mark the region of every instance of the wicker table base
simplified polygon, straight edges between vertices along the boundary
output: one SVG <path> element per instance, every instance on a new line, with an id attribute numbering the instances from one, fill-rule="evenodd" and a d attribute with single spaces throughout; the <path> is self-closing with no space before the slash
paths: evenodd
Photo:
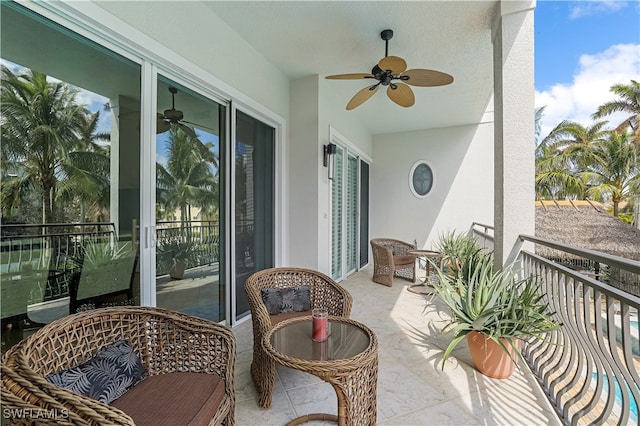
<path id="1" fill-rule="evenodd" d="M 313 421 L 333 421 L 342 426 L 374 426 L 376 422 L 376 394 L 378 370 L 378 343 L 375 334 L 364 325 L 349 319 L 338 317 L 330 317 L 329 321 L 331 333 L 328 340 L 322 344 L 314 344 L 311 339 L 311 316 L 285 320 L 275 325 L 265 336 L 262 343 L 266 353 L 281 365 L 314 375 L 331 384 L 338 398 L 338 415 L 315 413 L 299 417 L 286 424 L 291 426 Z"/>
<path id="2" fill-rule="evenodd" d="M 424 295 L 431 295 L 433 294 L 432 290 L 429 289 L 434 286 L 426 284 L 414 284 L 416 285 L 411 285 L 407 287 L 407 291 L 408 291 L 415 294 Z"/>
<path id="3" fill-rule="evenodd" d="M 338 416 L 322 413 L 314 413 L 312 414 L 304 415 L 297 418 L 287 423 L 285 426 L 296 426 L 307 422 L 316 421 L 329 421 L 339 423 Z"/>

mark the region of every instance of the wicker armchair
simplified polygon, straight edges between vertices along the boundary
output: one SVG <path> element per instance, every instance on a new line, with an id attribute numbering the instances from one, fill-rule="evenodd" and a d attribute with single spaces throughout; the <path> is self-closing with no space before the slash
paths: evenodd
<path id="1" fill-rule="evenodd" d="M 178 372 L 217 374 L 224 381 L 224 394 L 210 424 L 234 424 L 235 397 L 234 376 L 236 347 L 234 334 L 225 327 L 206 320 L 159 308 L 121 306 L 87 311 L 64 317 L 49 324 L 11 348 L 2 358 L 2 375 L 1 400 L 4 413 L 21 413 L 9 419 L 9 424 L 35 424 L 43 419 L 33 419 L 34 413 L 46 413 L 56 416 L 55 424 L 101 424 L 134 425 L 134 420 L 122 410 L 56 386 L 44 379 L 48 375 L 77 365 L 91 358 L 103 347 L 122 339 L 128 340 L 141 361 L 149 377 Z M 146 379 L 133 389 L 145 384 Z"/>
<path id="2" fill-rule="evenodd" d="M 415 268 L 415 264 L 416 256 L 408 253 L 408 251 L 417 249 L 415 245 L 398 240 L 386 238 L 381 238 L 377 239 L 372 239 L 370 242 L 372 249 L 374 264 L 374 268 L 372 280 L 377 283 L 391 287 L 395 276 L 409 281 L 414 282 L 416 277 Z"/>
<path id="3" fill-rule="evenodd" d="M 327 309 L 330 316 L 350 317 L 352 303 L 352 297 L 346 290 L 329 277 L 317 271 L 299 268 L 272 268 L 257 272 L 250 276 L 245 283 L 245 289 L 248 296 L 252 319 L 254 341 L 253 348 L 253 360 L 251 366 L 251 373 L 254 383 L 259 394 L 259 405 L 264 408 L 269 408 L 271 404 L 275 377 L 275 362 L 266 352 L 262 344 L 263 338 L 276 322 L 293 316 L 284 314 L 275 319 L 270 316 L 262 299 L 261 290 L 267 288 L 287 288 L 305 285 L 310 287 L 312 309 L 316 307 L 323 307 Z M 296 314 L 309 315 L 310 312 Z"/>

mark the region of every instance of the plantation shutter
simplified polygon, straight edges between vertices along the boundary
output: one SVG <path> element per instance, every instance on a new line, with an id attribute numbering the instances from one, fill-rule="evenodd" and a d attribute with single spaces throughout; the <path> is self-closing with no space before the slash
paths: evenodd
<path id="1" fill-rule="evenodd" d="M 343 214 L 343 172 L 344 168 L 343 166 L 344 150 L 339 146 L 337 146 L 334 162 L 335 166 L 334 177 L 332 181 L 332 227 L 331 225 L 332 239 L 331 274 L 333 279 L 338 279 L 342 277 L 342 264 Z"/>
<path id="2" fill-rule="evenodd" d="M 346 203 L 346 267 L 347 273 L 355 271 L 357 267 L 358 219 L 358 159 L 350 154 L 347 161 Z"/>

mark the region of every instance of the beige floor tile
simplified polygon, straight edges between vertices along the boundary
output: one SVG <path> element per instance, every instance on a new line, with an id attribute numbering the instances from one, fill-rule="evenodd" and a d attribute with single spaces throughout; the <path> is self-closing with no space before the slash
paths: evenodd
<path id="1" fill-rule="evenodd" d="M 352 294 L 354 301 L 351 317 L 365 324 L 375 332 L 379 342 L 379 370 L 377 399 L 378 425 L 536 425 L 559 424 L 556 416 L 531 374 L 518 369 L 511 378 L 504 380 L 489 379 L 474 369 L 464 340 L 453 352 L 442 370 L 442 356 L 453 335 L 441 332 L 448 317 L 446 308 L 433 297 L 416 295 L 407 291 L 408 281 L 396 280 L 391 288 L 370 282 L 371 272 L 369 268 L 353 275 L 341 284 Z M 237 419 L 238 425 L 282 425 L 296 417 L 314 412 L 336 413 L 337 401 L 332 386 L 311 375 L 278 366 L 273 407 L 268 410 L 259 409 L 249 372 L 252 349 L 251 322 L 246 322 L 234 328 L 238 343 L 238 363 L 236 377 L 238 397 Z M 322 425 L 322 422 L 313 422 L 309 425 Z"/>

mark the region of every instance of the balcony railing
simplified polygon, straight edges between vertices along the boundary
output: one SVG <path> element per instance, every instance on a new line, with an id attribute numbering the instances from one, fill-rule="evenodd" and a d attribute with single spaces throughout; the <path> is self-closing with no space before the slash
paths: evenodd
<path id="1" fill-rule="evenodd" d="M 115 238 L 115 228 L 113 223 L 78 223 L 70 224 L 3 225 L 0 240 L 0 272 L 4 284 L 3 295 L 7 297 L 6 291 L 11 287 L 7 284 L 14 281 L 26 280 L 28 276 L 38 281 L 38 276 L 44 274 L 43 282 L 46 286 L 43 293 L 45 301 L 68 296 L 69 292 L 68 284 L 71 274 L 79 267 L 78 260 L 81 256 L 81 250 L 87 240 L 96 241 L 109 241 Z M 1 316 L 6 317 L 6 311 Z"/>
<path id="2" fill-rule="evenodd" d="M 158 249 L 162 251 L 162 246 L 171 241 L 190 245 L 190 252 L 187 264 L 189 268 L 213 264 L 220 261 L 220 227 L 218 221 L 188 221 L 184 222 L 176 221 L 162 221 L 156 223 L 156 237 Z M 168 264 L 163 264 L 162 259 L 158 259 L 159 261 L 155 271 L 157 276 L 166 274 L 168 271 Z"/>
<path id="3" fill-rule="evenodd" d="M 574 261 L 565 264 L 542 257 L 525 249 L 519 254 L 526 275 L 536 275 L 540 278 L 541 290 L 563 326 L 558 332 L 546 336 L 547 341 L 530 343 L 524 346 L 523 355 L 562 420 L 567 424 L 638 424 L 638 406 L 640 402 L 640 379 L 638 375 L 640 360 L 638 313 L 640 298 L 633 294 L 633 283 L 637 283 L 640 276 L 640 262 L 570 246 L 531 236 L 520 236 L 521 240 L 549 247 L 561 252 Z M 479 240 L 492 240 L 493 227 L 474 224 L 474 233 Z M 584 260 L 583 265 L 598 265 L 599 270 L 576 268 L 576 259 Z"/>

